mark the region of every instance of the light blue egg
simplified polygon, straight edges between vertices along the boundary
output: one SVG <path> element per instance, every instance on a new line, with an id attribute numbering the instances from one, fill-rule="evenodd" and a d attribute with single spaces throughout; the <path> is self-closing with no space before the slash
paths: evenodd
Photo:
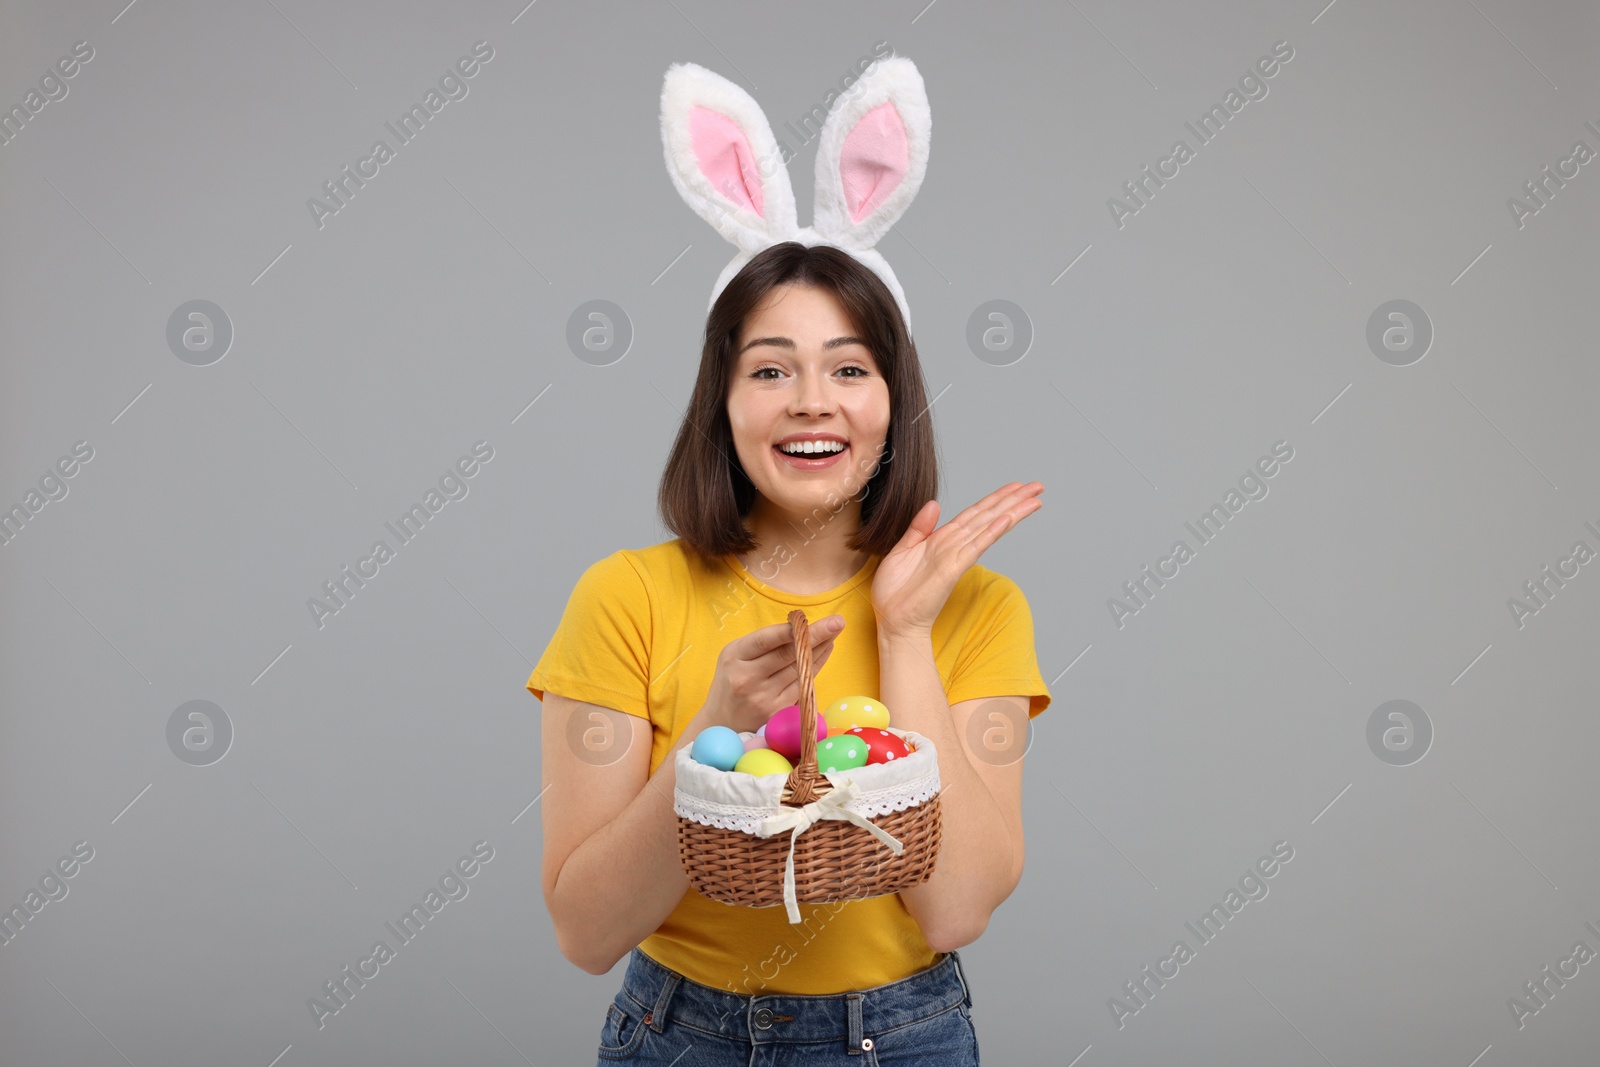
<path id="1" fill-rule="evenodd" d="M 726 771 L 731 771 L 737 762 L 745 753 L 745 745 L 738 733 L 726 726 L 714 725 L 702 730 L 691 745 L 690 755 L 694 761 Z"/>

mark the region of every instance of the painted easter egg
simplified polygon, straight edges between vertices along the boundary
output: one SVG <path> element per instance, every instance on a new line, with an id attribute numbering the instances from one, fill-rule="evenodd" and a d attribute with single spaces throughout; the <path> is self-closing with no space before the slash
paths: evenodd
<path id="1" fill-rule="evenodd" d="M 801 710 L 798 705 L 790 705 L 780 710 L 770 717 L 765 725 L 765 735 L 767 747 L 781 754 L 791 761 L 799 761 L 801 753 Z M 816 737 L 819 742 L 829 734 L 829 726 L 819 713 L 816 718 Z"/>
<path id="2" fill-rule="evenodd" d="M 793 769 L 792 764 L 777 752 L 767 748 L 756 748 L 745 753 L 733 766 L 733 771 L 759 776 L 790 773 Z"/>
<path id="3" fill-rule="evenodd" d="M 697 762 L 726 771 L 733 769 L 736 763 L 745 753 L 745 746 L 738 733 L 726 726 L 715 725 L 704 728 L 696 737 L 691 747 L 690 756 Z"/>
<path id="4" fill-rule="evenodd" d="M 854 769 L 864 766 L 867 762 L 869 754 L 869 746 L 864 738 L 846 733 L 823 740 L 817 747 L 817 761 L 819 771 L 824 773 Z"/>
<path id="5" fill-rule="evenodd" d="M 826 721 L 829 736 L 840 734 L 856 727 L 867 727 L 882 728 L 890 725 L 889 710 L 878 698 L 864 696 L 851 696 L 830 701 L 821 712 Z"/>
<path id="6" fill-rule="evenodd" d="M 880 764 L 903 758 L 909 754 L 911 750 L 903 739 L 885 729 L 870 727 L 858 727 L 842 733 L 839 737 L 860 737 L 868 748 L 867 764 Z"/>

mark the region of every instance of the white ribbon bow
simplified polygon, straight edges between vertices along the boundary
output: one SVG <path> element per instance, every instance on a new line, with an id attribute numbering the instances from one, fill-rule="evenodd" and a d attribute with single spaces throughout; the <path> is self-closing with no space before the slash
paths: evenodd
<path id="1" fill-rule="evenodd" d="M 846 805 L 859 791 L 854 779 L 847 778 L 821 798 L 797 808 L 787 806 L 782 813 L 765 819 L 757 833 L 761 838 L 769 837 L 787 830 L 792 831 L 784 878 L 784 900 L 789 922 L 797 925 L 801 920 L 797 904 L 794 876 L 794 851 L 798 836 L 814 824 L 825 819 L 847 820 L 866 829 L 897 855 L 904 849 L 901 842 Z"/>

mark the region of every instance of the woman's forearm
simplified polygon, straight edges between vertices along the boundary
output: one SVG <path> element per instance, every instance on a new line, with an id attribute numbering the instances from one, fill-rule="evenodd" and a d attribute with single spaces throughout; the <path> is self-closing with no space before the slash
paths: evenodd
<path id="1" fill-rule="evenodd" d="M 930 635 L 887 636 L 879 632 L 879 697 L 891 711 L 895 728 L 912 730 L 930 739 L 937 751 L 941 785 L 941 846 L 932 876 L 921 885 L 899 892 L 906 907 L 935 951 L 946 951 L 971 942 L 985 926 L 991 913 L 1012 891 L 1013 854 L 1012 833 L 998 804 L 969 760 L 964 743 L 958 735 L 938 671 Z"/>
<path id="2" fill-rule="evenodd" d="M 636 797 L 617 816 L 577 847 L 561 868 L 548 903 L 563 954 L 590 974 L 604 974 L 641 941 L 653 933 L 674 909 L 689 885 L 678 856 L 677 821 L 673 803 L 676 750 L 691 742 L 705 724 L 697 714 Z"/>

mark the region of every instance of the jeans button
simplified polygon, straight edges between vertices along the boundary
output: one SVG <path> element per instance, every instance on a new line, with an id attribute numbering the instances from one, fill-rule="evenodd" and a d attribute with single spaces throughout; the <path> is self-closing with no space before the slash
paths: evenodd
<path id="1" fill-rule="evenodd" d="M 771 1026 L 774 1013 L 769 1008 L 763 1007 L 755 1011 L 754 1022 L 757 1028 L 764 1030 L 769 1029 Z"/>

